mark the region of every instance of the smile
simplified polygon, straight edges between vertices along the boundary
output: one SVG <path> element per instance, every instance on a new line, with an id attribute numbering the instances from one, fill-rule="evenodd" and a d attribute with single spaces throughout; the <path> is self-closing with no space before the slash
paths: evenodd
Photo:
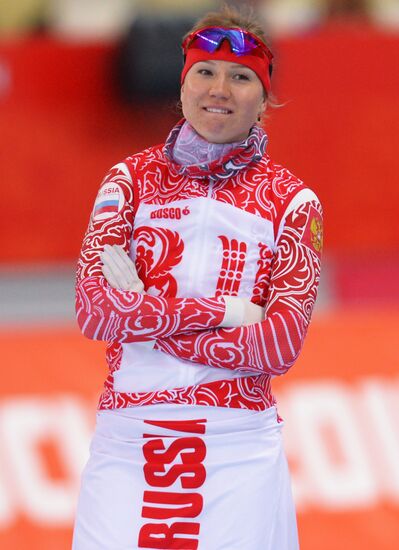
<path id="1" fill-rule="evenodd" d="M 206 107 L 203 109 L 207 112 L 216 114 L 220 114 L 225 115 L 232 114 L 232 111 L 228 109 L 222 108 L 210 107 Z"/>

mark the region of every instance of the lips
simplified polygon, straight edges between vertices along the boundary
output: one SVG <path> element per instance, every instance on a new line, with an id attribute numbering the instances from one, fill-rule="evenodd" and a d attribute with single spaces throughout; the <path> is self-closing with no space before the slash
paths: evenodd
<path id="1" fill-rule="evenodd" d="M 232 114 L 232 111 L 230 109 L 219 107 L 204 107 L 204 110 L 209 113 L 216 114 L 227 115 Z"/>

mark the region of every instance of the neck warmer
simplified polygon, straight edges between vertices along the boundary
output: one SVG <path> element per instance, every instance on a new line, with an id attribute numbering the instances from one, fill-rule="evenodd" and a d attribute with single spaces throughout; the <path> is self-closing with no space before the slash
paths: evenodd
<path id="1" fill-rule="evenodd" d="M 261 160 L 265 152 L 268 139 L 263 129 L 256 124 L 252 127 L 248 137 L 243 142 L 228 144 L 212 144 L 202 138 L 188 125 L 188 130 L 180 137 L 182 128 L 187 124 L 183 118 L 171 131 L 163 147 L 163 153 L 167 161 L 170 172 L 175 175 L 182 175 L 199 178 L 226 179 L 241 171 L 251 164 Z M 198 159 L 200 152 L 196 151 L 198 140 L 203 141 L 207 158 L 204 162 Z M 210 161 L 208 155 L 217 158 Z M 175 146 L 179 140 L 179 146 Z"/>
<path id="2" fill-rule="evenodd" d="M 187 121 L 185 121 L 176 140 L 172 153 L 174 162 L 183 166 L 196 166 L 208 164 L 229 154 L 232 150 L 236 149 L 240 142 L 228 143 L 227 144 L 211 143 L 199 135 Z"/>

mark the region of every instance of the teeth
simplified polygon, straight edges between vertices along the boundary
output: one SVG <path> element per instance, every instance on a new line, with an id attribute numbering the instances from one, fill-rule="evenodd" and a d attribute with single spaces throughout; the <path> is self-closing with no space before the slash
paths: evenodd
<path id="1" fill-rule="evenodd" d="M 206 108 L 207 111 L 213 113 L 225 114 L 229 114 L 230 112 L 229 110 L 220 108 Z"/>

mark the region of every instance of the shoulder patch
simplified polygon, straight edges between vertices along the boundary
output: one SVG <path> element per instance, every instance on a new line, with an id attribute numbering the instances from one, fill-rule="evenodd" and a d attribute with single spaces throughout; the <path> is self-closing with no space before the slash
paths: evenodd
<path id="1" fill-rule="evenodd" d="M 317 252 L 322 252 L 323 246 L 323 227 L 322 222 L 319 216 L 317 217 L 313 217 L 310 225 L 311 237 L 311 241 L 314 248 Z"/>
<path id="2" fill-rule="evenodd" d="M 112 182 L 108 182 L 101 187 L 98 194 L 94 205 L 93 214 L 93 219 L 97 221 L 107 219 L 116 216 L 121 210 L 125 202 L 124 194 L 121 188 L 118 184 Z"/>
<path id="3" fill-rule="evenodd" d="M 323 222 L 320 213 L 313 207 L 310 209 L 306 226 L 302 239 L 302 242 L 316 253 L 321 254 L 323 249 Z"/>

